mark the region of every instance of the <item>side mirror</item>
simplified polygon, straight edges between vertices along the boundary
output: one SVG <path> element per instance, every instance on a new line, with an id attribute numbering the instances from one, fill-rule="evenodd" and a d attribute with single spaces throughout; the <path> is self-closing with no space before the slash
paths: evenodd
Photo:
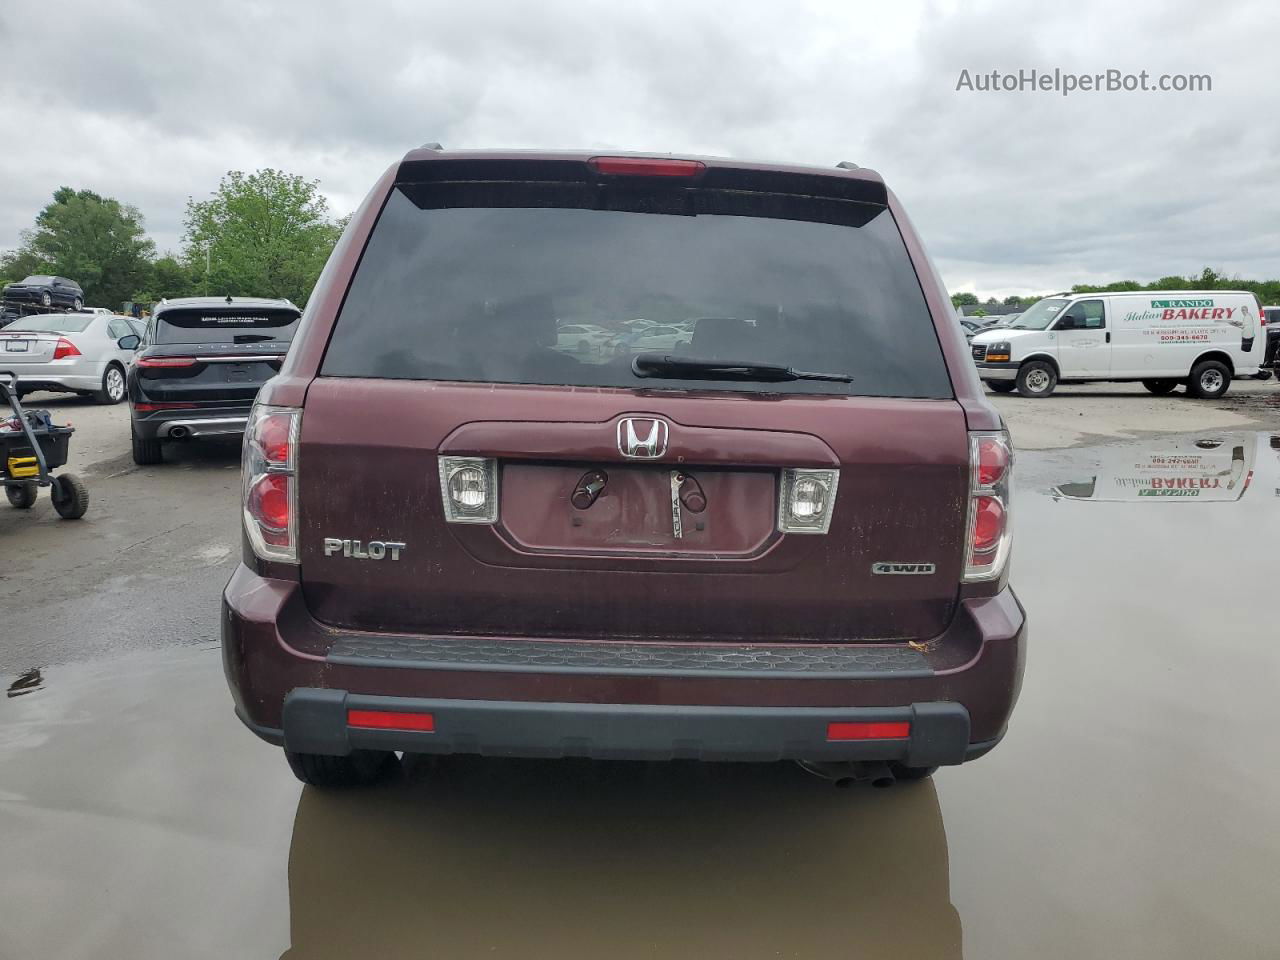
<path id="1" fill-rule="evenodd" d="M 1055 329 L 1060 331 L 1077 329 L 1080 325 L 1079 320 L 1075 315 L 1068 315 L 1060 318 L 1055 325 Z"/>
<path id="2" fill-rule="evenodd" d="M 117 345 L 121 350 L 133 351 L 137 349 L 140 343 L 140 337 L 135 334 L 130 334 L 122 337 L 117 341 Z"/>

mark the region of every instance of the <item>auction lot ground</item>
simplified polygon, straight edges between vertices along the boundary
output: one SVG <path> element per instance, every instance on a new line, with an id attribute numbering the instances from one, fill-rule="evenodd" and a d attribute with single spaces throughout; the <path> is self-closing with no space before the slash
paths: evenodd
<path id="1" fill-rule="evenodd" d="M 336 794 L 301 789 L 277 752 L 244 732 L 231 713 L 217 649 L 217 598 L 239 555 L 237 445 L 179 448 L 162 467 L 136 468 L 129 457 L 127 410 L 35 395 L 29 401 L 76 425 L 72 467 L 90 483 L 91 507 L 83 522 L 58 521 L 46 496 L 27 513 L 0 506 L 0 680 L 39 668 L 39 688 L 0 701 L 0 959 L 31 957 L 899 957 L 1276 957 L 1280 782 L 1274 743 L 1280 675 L 1273 558 L 1280 507 L 1280 456 L 1268 443 L 1280 430 L 1280 386 L 1238 383 L 1220 403 L 1148 396 L 1139 386 L 1065 387 L 1046 401 L 996 396 L 1019 448 L 1013 581 L 1032 619 L 1027 678 L 1007 740 L 987 758 L 918 785 L 838 791 L 787 765 L 605 764 L 462 759 L 407 763 L 404 777 L 370 791 Z M 1088 479 L 1141 447 L 1208 437 L 1248 446 L 1254 475 L 1235 502 L 1087 502 L 1051 497 L 1054 485 Z"/>

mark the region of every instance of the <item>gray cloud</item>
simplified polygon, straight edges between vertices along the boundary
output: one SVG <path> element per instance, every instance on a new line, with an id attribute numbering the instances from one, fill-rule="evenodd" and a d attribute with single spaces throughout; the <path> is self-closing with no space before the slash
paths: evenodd
<path id="1" fill-rule="evenodd" d="M 186 197 L 207 195 L 225 170 L 272 165 L 319 179 L 336 212 L 349 211 L 389 161 L 428 138 L 454 146 L 592 147 L 727 154 L 828 164 L 846 158 L 879 169 L 906 203 L 952 288 L 1002 293 L 1049 290 L 1079 280 L 1139 279 L 1211 265 L 1247 276 L 1280 275 L 1280 235 L 1273 199 L 1280 162 L 1280 130 L 1273 121 L 1280 98 L 1267 52 L 1280 37 L 1280 15 L 1270 3 L 1074 3 L 1068 6 L 952 2 L 890 7 L 842 3 L 494 3 L 341 3 L 323 0 L 296 7 L 258 2 L 7 0 L 0 14 L 5 59 L 0 78 L 0 130 L 28 132 L 0 150 L 0 246 L 10 246 L 59 184 L 90 187 L 140 206 L 161 249 L 177 247 Z M 967 93 L 954 90 L 959 72 L 1035 68 L 1090 73 L 1108 69 L 1211 73 L 1215 89 L 1209 94 Z M 51 20 L 61 25 L 57 54 L 31 39 Z"/>

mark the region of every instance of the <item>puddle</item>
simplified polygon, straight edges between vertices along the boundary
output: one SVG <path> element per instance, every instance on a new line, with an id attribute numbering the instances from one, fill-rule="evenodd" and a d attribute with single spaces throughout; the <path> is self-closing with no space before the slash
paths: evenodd
<path id="1" fill-rule="evenodd" d="M 1104 502 L 1181 503 L 1226 503 L 1280 496 L 1280 433 L 1211 431 L 1206 433 L 1072 450 L 1067 454 L 1046 457 L 1021 478 L 1024 488 L 1028 481 L 1055 500 Z"/>

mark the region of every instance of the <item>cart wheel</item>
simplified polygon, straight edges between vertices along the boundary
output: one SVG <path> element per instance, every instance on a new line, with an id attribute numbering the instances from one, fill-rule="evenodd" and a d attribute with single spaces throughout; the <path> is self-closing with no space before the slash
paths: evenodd
<path id="1" fill-rule="evenodd" d="M 6 495 L 10 504 L 14 507 L 20 509 L 27 509 L 34 505 L 37 498 L 37 484 L 33 482 L 25 482 L 17 485 L 6 486 Z"/>
<path id="2" fill-rule="evenodd" d="M 63 473 L 54 478 L 51 490 L 51 497 L 54 508 L 63 519 L 79 519 L 86 513 L 89 503 L 89 496 L 87 488 L 81 480 L 73 474 Z"/>

